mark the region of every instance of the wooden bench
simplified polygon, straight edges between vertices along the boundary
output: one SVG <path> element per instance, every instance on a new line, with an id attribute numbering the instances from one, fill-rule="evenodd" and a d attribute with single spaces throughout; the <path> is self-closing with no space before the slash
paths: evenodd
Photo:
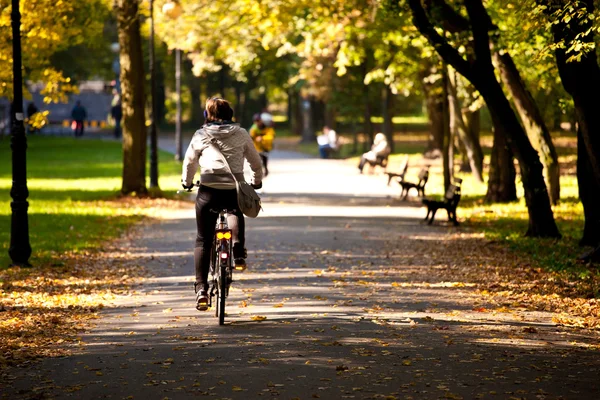
<path id="1" fill-rule="evenodd" d="M 456 215 L 456 209 L 461 197 L 461 189 L 462 179 L 455 178 L 455 182 L 449 186 L 442 201 L 427 199 L 422 199 L 423 203 L 427 208 L 427 214 L 424 220 L 428 222 L 428 224 L 432 224 L 438 209 L 446 209 L 448 216 L 448 220 L 456 226 L 459 225 Z"/>
<path id="2" fill-rule="evenodd" d="M 373 174 L 375 171 L 375 167 L 379 166 L 385 171 L 387 167 L 388 163 L 388 159 L 389 157 L 390 156 L 387 155 L 383 156 L 377 156 L 375 160 L 376 161 L 366 160 L 366 162 L 370 167 L 370 174 Z"/>
<path id="3" fill-rule="evenodd" d="M 408 167 L 408 155 L 403 162 L 402 166 L 401 164 L 400 172 L 385 172 L 388 176 L 388 180 L 387 185 L 389 186 L 391 182 L 391 180 L 395 178 L 398 182 L 399 183 L 403 181 L 407 171 Z"/>
<path id="4" fill-rule="evenodd" d="M 409 182 L 404 180 L 398 182 L 401 187 L 401 194 L 400 196 L 402 200 L 405 200 L 408 195 L 409 189 L 416 189 L 419 197 L 424 197 L 424 192 L 425 186 L 428 180 L 429 174 L 429 166 L 425 166 L 420 172 L 418 176 L 418 183 Z"/>

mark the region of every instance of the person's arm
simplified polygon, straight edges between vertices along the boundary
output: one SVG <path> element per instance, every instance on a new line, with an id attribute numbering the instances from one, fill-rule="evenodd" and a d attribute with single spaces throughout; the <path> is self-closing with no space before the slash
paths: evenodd
<path id="1" fill-rule="evenodd" d="M 262 161 L 258 153 L 250 136 L 246 135 L 247 138 L 244 150 L 244 156 L 250 165 L 251 169 L 253 173 L 252 180 L 251 184 L 255 184 L 257 185 L 261 183 L 263 176 L 262 165 Z"/>
<path id="2" fill-rule="evenodd" d="M 373 146 L 375 147 L 371 150 L 377 155 L 384 155 L 386 154 L 388 145 L 387 146 L 387 141 L 382 141 L 377 146 Z"/>
<path id="3" fill-rule="evenodd" d="M 265 129 L 265 133 L 263 136 L 263 140 L 262 138 L 263 145 L 267 151 L 271 151 L 273 147 L 273 142 L 275 134 L 274 129 L 272 128 L 267 128 Z"/>
<path id="4" fill-rule="evenodd" d="M 198 169 L 199 165 L 199 159 L 202 153 L 203 149 L 197 136 L 199 134 L 195 134 L 184 156 L 182 170 L 182 184 L 188 187 L 192 186 L 194 177 Z"/>

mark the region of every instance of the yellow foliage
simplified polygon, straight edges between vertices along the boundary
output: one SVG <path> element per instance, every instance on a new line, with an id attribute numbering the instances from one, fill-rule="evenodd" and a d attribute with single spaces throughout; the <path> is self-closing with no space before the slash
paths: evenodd
<path id="1" fill-rule="evenodd" d="M 104 16 L 107 11 L 107 3 L 102 0 L 58 1 L 49 0 L 20 0 L 22 61 L 25 82 L 40 82 L 47 85 L 44 90 L 45 102 L 54 102 L 65 101 L 67 93 L 74 92 L 75 88 L 68 77 L 64 77 L 63 73 L 51 67 L 51 57 L 58 52 L 65 50 L 72 46 L 87 43 L 95 37 L 102 34 L 104 22 Z M 0 0 L 0 97 L 13 98 L 13 82 L 12 70 L 13 66 L 12 43 L 11 10 L 8 0 Z"/>

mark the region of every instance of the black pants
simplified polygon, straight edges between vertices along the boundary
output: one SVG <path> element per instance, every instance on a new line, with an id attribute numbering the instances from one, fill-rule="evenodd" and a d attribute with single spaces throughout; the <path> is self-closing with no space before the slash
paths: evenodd
<path id="1" fill-rule="evenodd" d="M 197 233 L 194 254 L 194 262 L 197 288 L 208 289 L 208 274 L 210 266 L 210 259 L 218 213 L 225 208 L 229 210 L 236 210 L 234 214 L 228 217 L 228 225 L 232 232 L 233 250 L 234 258 L 240 258 L 244 256 L 245 234 L 245 221 L 242 212 L 238 210 L 237 195 L 236 189 L 217 189 L 201 185 L 198 191 L 196 202 L 196 211 Z"/>
<path id="2" fill-rule="evenodd" d="M 264 170 L 265 170 L 265 176 L 268 175 L 268 153 L 266 152 L 260 152 L 259 155 L 260 155 Z"/>
<path id="3" fill-rule="evenodd" d="M 75 129 L 75 137 L 78 137 L 83 136 L 84 132 L 84 121 L 76 120 Z"/>

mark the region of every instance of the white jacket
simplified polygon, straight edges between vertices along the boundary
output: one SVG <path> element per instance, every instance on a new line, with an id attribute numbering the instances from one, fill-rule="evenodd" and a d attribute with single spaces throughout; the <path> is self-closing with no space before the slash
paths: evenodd
<path id="1" fill-rule="evenodd" d="M 183 162 L 182 177 L 182 182 L 189 186 L 194 182 L 194 176 L 200 166 L 200 181 L 202 185 L 222 189 L 235 189 L 235 182 L 217 151 L 210 144 L 207 134 L 215 139 L 216 145 L 227 160 L 231 170 L 239 181 L 244 180 L 243 168 L 245 159 L 247 159 L 253 171 L 251 184 L 259 184 L 262 180 L 262 163 L 259 155 L 255 148 L 248 132 L 237 124 L 213 124 L 204 126 L 195 133 L 186 152 Z"/>

